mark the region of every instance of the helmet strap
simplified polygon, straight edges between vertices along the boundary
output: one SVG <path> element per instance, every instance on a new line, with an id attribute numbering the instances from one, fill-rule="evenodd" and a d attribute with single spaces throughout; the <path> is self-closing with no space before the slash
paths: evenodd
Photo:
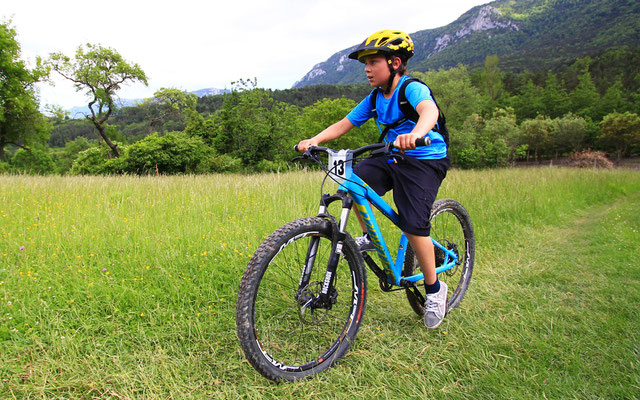
<path id="1" fill-rule="evenodd" d="M 381 88 L 383 92 L 383 94 L 389 94 L 395 77 L 397 73 L 397 69 L 393 69 L 393 59 L 394 59 L 393 55 L 387 55 L 387 61 L 390 72 L 390 74 L 388 82 L 386 88 Z"/>

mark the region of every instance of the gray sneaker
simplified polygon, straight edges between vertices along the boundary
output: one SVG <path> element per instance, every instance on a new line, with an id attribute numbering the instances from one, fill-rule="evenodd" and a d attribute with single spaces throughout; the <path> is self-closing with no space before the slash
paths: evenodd
<path id="1" fill-rule="evenodd" d="M 375 250 L 375 248 L 373 244 L 370 240 L 368 234 L 366 234 L 360 237 L 356 237 L 355 240 L 356 244 L 361 252 L 364 251 L 371 251 Z"/>
<path id="2" fill-rule="evenodd" d="M 426 295 L 424 319 L 425 326 L 428 328 L 433 329 L 437 328 L 442 322 L 446 314 L 447 308 L 447 296 L 448 288 L 446 283 L 440 280 L 440 290 L 436 293 Z"/>

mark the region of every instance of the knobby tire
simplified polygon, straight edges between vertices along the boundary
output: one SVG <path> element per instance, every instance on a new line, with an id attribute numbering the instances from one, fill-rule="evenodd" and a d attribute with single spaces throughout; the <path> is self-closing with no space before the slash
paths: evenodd
<path id="1" fill-rule="evenodd" d="M 331 366 L 347 352 L 355 338 L 364 314 L 367 290 L 367 283 L 364 262 L 353 239 L 347 234 L 335 277 L 336 299 L 331 309 L 311 309 L 301 304 L 319 294 L 324 280 L 332 241 L 332 223 L 318 216 L 296 220 L 286 224 L 267 237 L 250 260 L 240 284 L 236 314 L 237 334 L 244 352 L 251 365 L 264 376 L 274 381 L 293 380 L 310 377 Z M 310 241 L 319 238 L 319 245 L 309 284 L 304 289 L 304 300 L 299 297 L 299 284 Z"/>
<path id="2" fill-rule="evenodd" d="M 439 273 L 438 279 L 447 283 L 449 290 L 447 305 L 447 310 L 451 310 L 457 307 L 466 293 L 472 275 L 475 257 L 475 238 L 473 226 L 467 210 L 457 201 L 450 199 L 439 199 L 433 205 L 430 219 L 431 225 L 431 237 L 438 242 L 450 248 L 455 248 L 459 258 L 459 263 L 450 270 Z M 420 268 L 414 251 L 409 244 L 405 257 L 403 276 L 410 276 L 420 272 Z M 424 304 L 421 304 L 412 291 L 407 289 L 406 292 L 407 298 L 413 310 L 420 316 L 424 315 Z M 443 251 L 436 247 L 436 267 L 441 266 L 443 261 Z"/>

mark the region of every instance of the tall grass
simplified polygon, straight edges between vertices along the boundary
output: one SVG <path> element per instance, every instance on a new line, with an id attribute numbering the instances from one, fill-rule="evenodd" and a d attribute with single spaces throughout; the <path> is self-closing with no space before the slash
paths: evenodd
<path id="1" fill-rule="evenodd" d="M 438 196 L 456 198 L 467 207 L 475 224 L 478 246 L 476 271 L 466 299 L 438 331 L 426 331 L 401 294 L 380 294 L 373 276 L 369 276 L 371 290 L 366 318 L 355 346 L 342 363 L 313 380 L 286 385 L 272 385 L 247 365 L 235 339 L 234 310 L 238 283 L 248 259 L 266 235 L 289 220 L 316 213 L 322 175 L 314 173 L 164 177 L 50 177 L 0 176 L 0 398 L 177 398 L 315 396 L 368 398 L 401 397 L 573 397 L 629 397 L 638 392 L 638 307 L 640 280 L 638 276 L 640 175 L 636 172 L 544 168 L 527 170 L 451 171 Z M 355 220 L 349 226 L 357 234 Z M 384 223 L 385 234 L 393 228 Z"/>

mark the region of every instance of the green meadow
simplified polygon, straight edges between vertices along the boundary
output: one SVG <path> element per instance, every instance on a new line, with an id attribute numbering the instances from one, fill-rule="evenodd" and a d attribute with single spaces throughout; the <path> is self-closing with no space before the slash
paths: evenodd
<path id="1" fill-rule="evenodd" d="M 261 377 L 245 360 L 235 334 L 235 300 L 240 279 L 251 255 L 266 236 L 287 221 L 316 213 L 323 175 L 317 172 L 255 175 L 237 175 L 120 177 L 0 176 L 0 399 L 171 399 L 250 398 L 355 399 L 436 398 L 451 399 L 506 398 L 640 398 L 640 172 L 627 170 L 537 168 L 476 171 L 451 170 L 441 189 L 439 198 L 453 197 L 466 206 L 476 227 L 477 249 L 475 271 L 466 297 L 437 330 L 427 330 L 400 292 L 381 293 L 374 274 L 368 273 L 370 291 L 364 321 L 354 347 L 340 363 L 314 379 L 277 385 Z M 353 233 L 359 233 L 354 220 L 349 222 Z M 385 233 L 394 231 L 385 223 Z"/>

